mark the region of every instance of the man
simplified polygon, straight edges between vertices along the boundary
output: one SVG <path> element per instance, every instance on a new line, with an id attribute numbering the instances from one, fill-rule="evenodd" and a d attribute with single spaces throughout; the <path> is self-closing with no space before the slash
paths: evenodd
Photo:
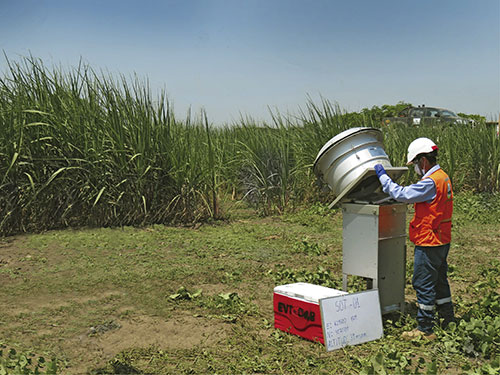
<path id="1" fill-rule="evenodd" d="M 375 171 L 382 185 L 383 191 L 397 201 L 408 203 L 414 203 L 415 213 L 409 225 L 409 232 L 410 240 L 415 244 L 414 257 L 414 270 L 412 283 L 416 292 L 418 307 L 417 318 L 418 326 L 415 330 L 403 333 L 403 338 L 412 339 L 421 336 L 429 340 L 434 340 L 437 336 L 433 333 L 434 319 L 434 310 L 436 306 L 439 316 L 445 325 L 454 320 L 454 315 L 450 289 L 447 277 L 447 256 L 449 251 L 451 238 L 451 222 L 453 207 L 453 193 L 450 178 L 436 163 L 438 148 L 434 142 L 427 138 L 418 138 L 409 145 L 407 159 L 409 165 L 413 164 L 418 175 L 424 175 L 420 181 L 404 188 L 392 181 L 381 164 L 375 165 Z"/>

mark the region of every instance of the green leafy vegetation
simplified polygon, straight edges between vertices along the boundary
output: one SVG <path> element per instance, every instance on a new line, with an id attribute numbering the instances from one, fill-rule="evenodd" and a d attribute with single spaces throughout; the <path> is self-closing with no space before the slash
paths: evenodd
<path id="1" fill-rule="evenodd" d="M 381 127 L 385 137 L 385 148 L 393 165 L 404 165 L 407 146 L 415 137 L 428 136 L 440 146 L 439 162 L 452 178 L 456 192 L 498 192 L 500 187 L 500 141 L 493 128 L 485 125 L 484 119 L 479 119 L 474 127 L 426 127 L 396 128 L 382 126 L 380 119 L 398 111 L 410 103 L 400 103 L 348 113 L 325 99 L 319 104 L 309 101 L 296 117 L 273 113 L 271 124 L 256 123 L 249 117 L 231 125 L 213 126 L 206 112 L 180 120 L 175 117 L 165 93 L 153 96 L 146 81 L 97 74 L 92 68 L 82 63 L 77 68 L 67 70 L 46 67 L 41 60 L 29 56 L 18 62 L 7 60 L 9 70 L 0 82 L 0 235 L 37 231 L 64 227 L 141 225 L 202 222 L 230 216 L 231 206 L 224 203 L 229 199 L 242 199 L 263 215 L 286 212 L 305 204 L 331 199 L 317 188 L 311 167 L 320 148 L 332 137 L 344 130 L 359 126 Z M 400 181 L 406 183 L 416 180 L 411 169 Z"/>
<path id="2" fill-rule="evenodd" d="M 169 295 L 168 298 L 172 300 L 192 300 L 196 298 L 201 296 L 202 292 L 202 289 L 197 289 L 197 290 L 193 292 L 189 291 L 184 287 L 180 287 L 176 292 L 176 293 Z"/>
<path id="3" fill-rule="evenodd" d="M 5 287 L 0 290 L 2 329 L 0 339 L 4 343 L 3 358 L 7 358 L 10 348 L 15 348 L 17 357 L 10 356 L 6 373 L 13 373 L 21 353 L 30 358 L 33 373 L 39 356 L 30 356 L 24 353 L 44 353 L 43 358 L 55 358 L 58 373 L 84 373 L 105 374 L 128 373 L 312 373 L 425 374 L 429 373 L 494 374 L 499 368 L 499 304 L 500 266 L 497 252 L 500 238 L 499 225 L 463 220 L 454 228 L 454 239 L 449 258 L 450 278 L 458 321 L 436 331 L 439 340 L 430 343 L 420 338 L 409 342 L 400 339 L 402 332 L 415 328 L 414 292 L 410 284 L 413 247 L 408 246 L 408 279 L 406 293 L 408 303 L 403 316 L 395 313 L 384 316 L 384 337 L 379 340 L 327 353 L 323 346 L 273 328 L 272 291 L 276 285 L 300 281 L 341 289 L 341 213 L 316 204 L 312 207 L 283 215 L 260 218 L 247 211 L 240 212 L 235 220 L 203 225 L 197 228 L 156 225 L 142 229 L 128 227 L 57 231 L 7 238 L 0 242 L 0 279 Z M 351 292 L 367 288 L 363 278 L 350 278 L 349 288 Z M 456 210 L 457 220 L 467 214 Z M 49 371 L 46 363 L 38 372 Z"/>
<path id="4" fill-rule="evenodd" d="M 53 375 L 57 374 L 57 362 L 55 358 L 48 361 L 42 356 L 38 356 L 33 353 L 18 352 L 13 348 L 8 349 L 6 345 L 0 343 L 0 375 L 15 374 L 24 374 L 29 375 L 33 374 L 48 375 Z"/>
<path id="5" fill-rule="evenodd" d="M 330 271 L 320 266 L 315 271 L 301 270 L 296 270 L 287 268 L 283 265 L 278 265 L 276 270 L 269 271 L 277 285 L 298 282 L 305 282 L 313 284 L 320 285 L 337 289 L 341 288 L 341 280 L 334 277 Z"/>
<path id="6" fill-rule="evenodd" d="M 295 252 L 302 252 L 309 255 L 317 255 L 326 254 L 326 248 L 322 249 L 320 245 L 316 242 L 312 242 L 306 237 L 301 241 L 293 246 Z"/>
<path id="7" fill-rule="evenodd" d="M 479 194 L 467 191 L 460 194 L 454 199 L 454 209 L 461 213 L 461 219 L 471 221 L 485 223 L 500 223 L 500 215 L 497 214 L 500 212 L 500 196 L 498 193 L 494 194 L 484 194 L 486 193 Z"/>

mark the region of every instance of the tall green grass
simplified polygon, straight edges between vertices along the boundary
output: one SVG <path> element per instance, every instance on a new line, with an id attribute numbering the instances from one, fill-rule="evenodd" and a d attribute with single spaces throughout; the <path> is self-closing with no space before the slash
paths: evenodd
<path id="1" fill-rule="evenodd" d="M 318 104 L 309 100 L 296 117 L 272 112 L 272 123 L 263 125 L 248 117 L 230 125 L 213 126 L 205 113 L 179 120 L 174 115 L 169 102 L 163 92 L 153 98 L 148 82 L 134 77 L 130 79 L 98 73 L 82 63 L 73 69 L 47 68 L 41 60 L 29 57 L 16 62 L 6 60 L 9 69 L 0 79 L 0 234 L 9 234 L 21 231 L 36 231 L 68 226 L 110 226 L 184 222 L 189 223 L 224 216 L 220 202 L 227 197 L 246 200 L 263 214 L 282 212 L 300 204 L 330 197 L 317 189 L 312 168 L 317 152 L 334 135 L 354 126 L 380 126 L 380 108 L 350 113 L 324 99 Z M 406 164 L 406 149 L 412 140 L 420 136 L 432 138 L 440 147 L 439 162 L 452 178 L 456 191 L 498 192 L 500 187 L 500 142 L 493 129 L 480 122 L 476 127 L 435 127 L 401 128 L 383 127 L 385 148 L 394 166 Z M 402 179 L 403 184 L 413 182 L 417 177 L 410 170 Z"/>
<path id="2" fill-rule="evenodd" d="M 411 141 L 419 137 L 429 137 L 439 146 L 438 157 L 438 162 L 445 171 L 449 174 L 452 179 L 455 191 L 487 192 L 492 193 L 499 191 L 500 183 L 500 141 L 494 128 L 480 122 L 473 126 L 424 126 L 412 128 L 405 127 L 383 128 L 386 151 L 390 157 L 393 165 L 406 165 L 406 150 Z M 410 170 L 401 182 L 408 184 L 416 180 L 417 176 Z"/>
<path id="3" fill-rule="evenodd" d="M 213 182 L 206 174 L 214 168 L 213 161 L 206 158 L 209 153 L 207 138 L 211 128 L 198 121 L 193 123 L 189 117 L 183 122 L 176 120 L 163 93 L 156 101 L 152 99 L 147 83 L 135 79 L 131 84 L 123 77 L 117 80 L 107 76 L 99 75 L 83 64 L 69 72 L 47 69 L 40 60 L 28 58 L 19 63 L 9 62 L 9 74 L 0 80 L 0 232 L 8 233 L 24 230 L 38 230 L 71 225 L 127 225 L 158 222 L 195 221 L 212 215 L 213 202 L 210 193 L 213 189 Z"/>

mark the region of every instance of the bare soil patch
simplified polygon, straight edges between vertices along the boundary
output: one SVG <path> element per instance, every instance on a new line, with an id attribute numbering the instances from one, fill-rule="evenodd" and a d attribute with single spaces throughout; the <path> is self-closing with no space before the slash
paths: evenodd
<path id="1" fill-rule="evenodd" d="M 139 315 L 127 320 L 116 320 L 115 322 L 119 327 L 100 334 L 92 334 L 88 331 L 77 336 L 65 343 L 63 349 L 67 356 L 72 359 L 71 364 L 67 371 L 74 374 L 84 373 L 93 368 L 101 366 L 124 350 L 131 349 L 155 347 L 165 349 L 191 349 L 195 347 L 203 347 L 215 345 L 226 337 L 228 325 L 217 321 L 191 315 L 184 313 L 172 319 L 166 320 L 161 318 L 143 315 Z"/>

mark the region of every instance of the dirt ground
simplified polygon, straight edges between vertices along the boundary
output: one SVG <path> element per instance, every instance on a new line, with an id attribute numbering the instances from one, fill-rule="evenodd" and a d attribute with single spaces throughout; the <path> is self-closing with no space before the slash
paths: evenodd
<path id="1" fill-rule="evenodd" d="M 50 246 L 43 249 L 30 246 L 28 236 L 9 237 L 0 241 L 0 283 L 4 292 L 10 288 L 13 293 L 3 293 L 0 321 L 2 328 L 0 342 L 20 350 L 35 351 L 35 354 L 49 356 L 51 352 L 63 355 L 68 367 L 64 371 L 75 374 L 87 373 L 91 368 L 98 368 L 122 351 L 131 348 L 191 349 L 197 347 L 214 345 L 227 335 L 228 327 L 225 323 L 186 311 L 171 311 L 168 317 L 145 313 L 131 304 L 122 303 L 126 298 L 127 290 L 114 290 L 102 285 L 96 290 L 61 291 L 44 288 L 43 283 L 47 276 L 42 269 L 48 263 L 55 265 L 68 261 L 68 255 L 61 251 L 60 246 Z M 92 325 L 77 321 L 83 308 L 88 311 L 83 316 L 83 321 L 92 321 L 89 317 L 96 308 L 100 310 L 109 306 L 107 313 L 97 312 L 99 324 Z M 64 279 L 73 277 L 74 273 L 70 268 L 50 273 L 50 278 Z M 221 288 L 217 286 L 204 285 L 205 290 L 215 292 Z M 44 348 L 37 352 L 37 348 Z"/>
<path id="2" fill-rule="evenodd" d="M 90 368 L 102 366 L 120 352 L 132 348 L 138 348 L 187 349 L 215 345 L 228 334 L 228 325 L 224 323 L 185 311 L 178 311 L 169 319 L 157 316 L 145 315 L 135 310 L 133 306 L 122 306 L 108 316 L 108 321 L 88 327 L 80 327 L 68 335 L 67 326 L 57 318 L 60 312 L 71 306 L 86 306 L 103 303 L 107 300 L 120 299 L 122 292 L 108 291 L 92 295 L 76 296 L 69 294 L 57 296 L 38 295 L 23 299 L 22 303 L 5 303 L 2 308 L 2 325 L 10 331 L 16 331 L 24 337 L 10 337 L 16 342 L 33 347 L 44 346 L 44 340 L 53 340 L 58 337 L 57 342 L 47 346 L 63 353 L 68 361 L 68 366 L 65 371 L 75 374 L 87 373 Z M 38 311 L 43 311 L 46 319 L 37 319 L 36 325 L 30 322 L 29 328 L 23 325 L 23 320 L 27 320 Z M 1 257 L 3 266 L 10 264 L 2 251 Z M 4 250 L 12 252 L 13 248 L 4 246 Z M 52 317 L 50 311 L 54 312 Z"/>
<path id="3" fill-rule="evenodd" d="M 280 345 L 290 339 L 277 336 L 272 324 L 272 289 L 276 283 L 272 277 L 273 265 L 287 263 L 290 269 L 308 266 L 313 270 L 317 263 L 338 270 L 341 253 L 341 223 L 337 216 L 311 230 L 307 220 L 257 219 L 238 223 L 189 229 L 181 228 L 68 230 L 0 239 L 0 277 L 2 306 L 0 312 L 0 345 L 48 357 L 56 356 L 64 368 L 63 373 L 80 374 L 103 367 L 119 354 L 128 350 L 150 350 L 154 348 L 176 358 L 175 354 L 206 350 L 217 360 L 238 362 L 239 350 L 233 341 L 245 342 L 249 325 L 258 333 L 244 350 L 260 352 L 259 346 L 271 345 L 272 349 L 280 352 Z M 499 259 L 500 229 L 494 225 L 483 225 L 478 233 L 474 224 L 468 224 L 456 229 L 449 262 L 454 266 L 449 278 L 453 291 L 463 299 L 471 292 L 470 286 L 479 279 L 478 268 L 492 259 Z M 326 249 L 325 253 L 318 258 L 292 250 L 302 246 L 306 237 L 308 241 Z M 173 301 L 170 297 L 182 285 L 190 290 L 203 289 L 202 297 Z M 216 304 L 218 294 L 236 292 L 241 300 L 238 304 L 223 306 Z M 414 293 L 408 283 L 406 300 L 410 303 L 415 300 Z M 310 344 L 299 342 L 309 350 L 323 352 Z M 408 261 L 412 259 L 412 247 L 408 247 Z"/>

